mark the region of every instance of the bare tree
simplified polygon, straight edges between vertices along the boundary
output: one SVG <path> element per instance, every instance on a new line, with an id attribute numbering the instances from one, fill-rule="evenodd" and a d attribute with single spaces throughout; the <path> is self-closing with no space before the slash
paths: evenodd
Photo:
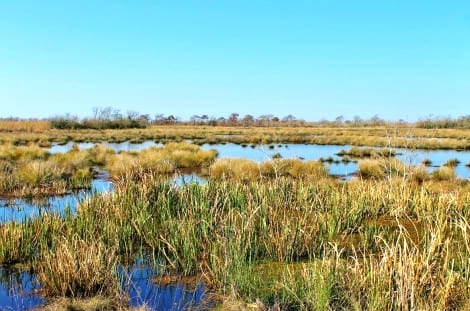
<path id="1" fill-rule="evenodd" d="M 229 115 L 228 120 L 229 124 L 232 125 L 237 125 L 238 121 L 239 114 L 237 113 L 233 113 Z"/>

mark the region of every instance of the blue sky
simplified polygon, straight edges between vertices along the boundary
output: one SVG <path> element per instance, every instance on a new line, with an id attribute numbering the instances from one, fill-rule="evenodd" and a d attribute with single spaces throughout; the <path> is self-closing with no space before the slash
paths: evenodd
<path id="1" fill-rule="evenodd" d="M 194 114 L 226 116 L 233 112 L 255 115 L 272 114 L 280 117 L 291 114 L 307 120 L 332 119 L 340 115 L 350 119 L 357 115 L 366 118 L 376 115 L 389 120 L 403 119 L 411 121 L 428 116 L 457 116 L 470 114 L 470 1 L 396 0 L 385 1 L 337 0 L 310 1 L 242 0 L 142 1 L 96 1 L 0 0 L 0 117 L 47 117 L 71 113 L 82 117 L 91 115 L 93 107 L 111 106 L 124 112 L 131 110 L 152 115 L 159 113 L 187 118 Z"/>

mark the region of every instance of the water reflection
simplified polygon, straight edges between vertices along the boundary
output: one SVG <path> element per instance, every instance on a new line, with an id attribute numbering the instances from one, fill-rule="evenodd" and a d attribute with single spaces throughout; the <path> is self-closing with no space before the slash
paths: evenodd
<path id="1" fill-rule="evenodd" d="M 152 141 L 145 141 L 141 143 L 133 143 L 129 141 L 119 143 L 101 142 L 100 144 L 111 149 L 115 150 L 116 152 L 123 151 L 141 151 L 141 150 L 156 146 L 164 146 L 160 143 L 156 143 Z M 97 144 L 88 142 L 86 143 L 75 143 L 71 141 L 63 145 L 54 144 L 49 148 L 49 152 L 53 154 L 58 153 L 64 153 L 71 150 L 75 144 L 81 150 L 93 148 Z"/>
<path id="2" fill-rule="evenodd" d="M 186 184 L 194 183 L 201 184 L 205 183 L 207 180 L 196 173 L 192 173 L 190 174 L 181 174 L 175 175 L 172 179 L 172 183 L 178 186 L 182 186 Z"/>
<path id="3" fill-rule="evenodd" d="M 423 162 L 423 160 L 427 159 L 431 160 L 431 165 L 433 166 L 429 167 L 430 172 L 440 167 L 446 162 L 451 159 L 457 159 L 461 162 L 455 168 L 456 176 L 469 179 L 470 177 L 470 168 L 464 164 L 470 163 L 470 151 L 440 150 L 418 150 L 396 149 L 403 154 L 397 156 L 397 158 L 405 163 L 414 165 L 418 165 Z"/>
<path id="4" fill-rule="evenodd" d="M 165 284 L 159 284 L 153 281 L 157 274 L 151 264 L 136 264 L 128 267 L 120 267 L 118 270 L 118 276 L 121 280 L 124 293 L 129 299 L 129 307 L 135 307 L 144 306 L 149 310 L 186 310 L 198 307 L 198 310 L 204 310 L 202 306 L 208 306 L 206 287 L 201 283 L 176 282 Z M 29 272 L 25 272 L 18 268 L 12 267 L 0 267 L 0 310 L 27 310 L 39 307 L 45 303 L 45 299 L 39 295 L 40 287 L 34 274 Z"/>
<path id="5" fill-rule="evenodd" d="M 0 267 L 0 310 L 27 310 L 38 306 L 44 302 L 42 298 L 37 295 L 37 291 L 39 286 L 34 275 L 28 272 L 24 272 L 17 268 L 9 267 Z"/>
<path id="6" fill-rule="evenodd" d="M 143 305 L 152 310 L 186 310 L 195 308 L 196 306 L 207 305 L 207 298 L 206 300 L 207 291 L 205 287 L 202 283 L 190 283 L 179 281 L 166 284 L 160 284 L 153 281 L 157 275 L 155 269 L 145 266 L 133 266 L 127 269 L 123 269 L 120 273 L 124 275 L 123 280 L 123 287 L 126 291 L 129 297 L 129 305 L 134 307 Z M 203 310 L 202 307 L 197 310 Z"/>

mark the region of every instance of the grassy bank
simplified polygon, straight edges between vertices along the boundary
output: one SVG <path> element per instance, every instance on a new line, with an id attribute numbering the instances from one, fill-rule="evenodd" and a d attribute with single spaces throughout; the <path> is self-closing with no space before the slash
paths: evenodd
<path id="1" fill-rule="evenodd" d="M 274 144 L 278 143 L 319 144 L 325 145 L 329 144 L 363 146 L 394 147 L 429 149 L 452 149 L 469 150 L 470 135 L 468 129 L 429 129 L 406 126 L 342 127 L 301 126 L 295 127 L 280 126 L 272 127 L 247 127 L 213 126 L 201 125 L 197 126 L 189 125 L 174 124 L 172 125 L 155 125 L 142 129 L 98 130 L 87 129 L 79 130 L 61 130 L 39 127 L 34 130 L 23 130 L 18 125 L 16 130 L 0 131 L 0 141 L 8 144 L 19 145 L 29 144 L 33 142 L 45 146 L 55 143 L 78 142 L 121 142 L 125 141 L 140 142 L 148 140 L 165 143 L 186 140 L 190 140 L 198 144 L 208 143 L 212 144 L 228 142 L 239 144 Z"/>

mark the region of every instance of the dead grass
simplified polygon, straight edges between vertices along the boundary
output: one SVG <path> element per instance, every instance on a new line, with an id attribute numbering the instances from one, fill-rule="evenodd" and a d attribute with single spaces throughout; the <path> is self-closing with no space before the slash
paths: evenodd
<path id="1" fill-rule="evenodd" d="M 40 131 L 25 132 L 21 131 L 1 132 L 0 141 L 20 145 L 28 144 L 32 142 L 40 142 L 47 144 L 51 142 L 65 142 L 69 141 L 92 142 L 108 141 L 112 142 L 152 140 L 162 142 L 171 142 L 188 140 L 198 144 L 229 142 L 240 144 L 301 143 L 316 144 L 332 144 L 362 146 L 418 148 L 427 149 L 457 149 L 466 150 L 470 149 L 468 142 L 470 135 L 467 129 L 423 129 L 411 127 L 378 126 L 374 127 L 318 127 L 314 126 L 284 127 L 255 127 L 203 126 L 194 126 L 177 124 L 170 126 L 166 125 L 150 126 L 144 129 L 100 130 L 66 130 L 44 129 Z"/>

